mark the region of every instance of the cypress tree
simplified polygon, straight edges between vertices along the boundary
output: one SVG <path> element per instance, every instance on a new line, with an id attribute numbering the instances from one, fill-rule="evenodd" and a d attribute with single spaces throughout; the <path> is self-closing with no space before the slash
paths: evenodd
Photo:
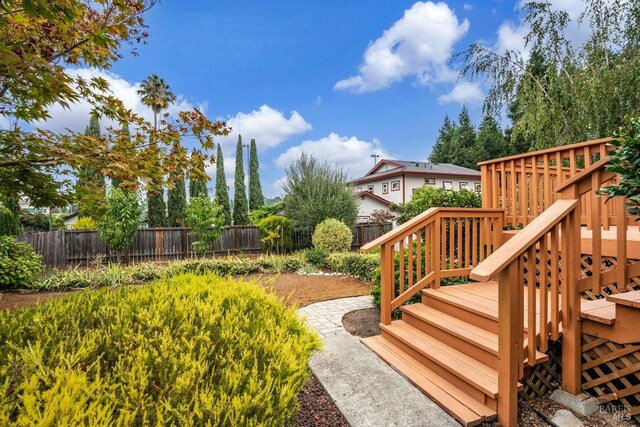
<path id="1" fill-rule="evenodd" d="M 215 202 L 221 207 L 224 220 L 224 225 L 231 225 L 231 214 L 228 190 L 224 168 L 224 162 L 222 150 L 220 145 L 218 145 L 216 161 L 216 181 Z"/>
<path id="2" fill-rule="evenodd" d="M 204 196 L 202 197 L 208 197 L 207 183 L 202 181 L 198 181 L 191 179 L 189 181 L 189 198 Z M 204 173 L 205 171 L 205 167 L 204 162 L 198 166 L 200 170 Z M 194 150 L 194 155 L 198 152 Z"/>
<path id="3" fill-rule="evenodd" d="M 233 220 L 235 225 L 245 225 L 249 223 L 246 190 L 244 180 L 243 157 L 242 148 L 243 150 L 241 134 L 239 135 L 236 150 L 235 180 L 234 185 L 234 197 Z"/>
<path id="4" fill-rule="evenodd" d="M 168 227 L 183 227 L 184 223 L 186 207 L 186 188 L 184 178 L 184 174 L 181 172 L 174 172 L 169 175 L 170 182 L 174 184 L 173 188 L 169 189 L 168 194 Z"/>
<path id="5" fill-rule="evenodd" d="M 19 197 L 14 195 L 0 196 L 0 235 L 16 235 L 20 233 L 21 229 L 20 214 Z"/>
<path id="6" fill-rule="evenodd" d="M 147 191 L 147 222 L 149 227 L 154 228 L 166 227 L 167 223 L 166 206 L 164 199 L 164 190 L 161 186 L 161 188 L 152 189 Z"/>
<path id="7" fill-rule="evenodd" d="M 264 197 L 260 181 L 259 172 L 259 164 L 256 144 L 255 139 L 251 139 L 250 150 L 249 179 L 249 209 L 252 211 L 261 208 L 264 204 Z"/>
<path id="8" fill-rule="evenodd" d="M 80 216 L 86 216 L 98 219 L 104 207 L 105 195 L 105 181 L 104 176 L 89 168 L 84 168 L 79 173 L 76 185 L 76 191 L 78 206 L 78 211 Z M 101 137 L 101 131 L 98 117 L 92 114 L 89 124 L 85 129 L 85 135 L 93 137 Z"/>

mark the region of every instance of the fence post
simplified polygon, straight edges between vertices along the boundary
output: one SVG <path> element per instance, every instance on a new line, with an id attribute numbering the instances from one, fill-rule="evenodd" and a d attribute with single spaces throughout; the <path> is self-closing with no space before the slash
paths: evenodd
<path id="1" fill-rule="evenodd" d="M 182 259 L 186 259 L 188 256 L 188 229 L 186 228 L 182 228 L 181 230 L 182 250 Z"/>
<path id="2" fill-rule="evenodd" d="M 391 302 L 393 298 L 394 290 L 394 267 L 393 245 L 386 242 L 381 249 L 381 286 L 380 295 L 381 317 L 381 323 L 385 325 L 391 324 L 391 317 L 392 311 L 391 306 Z"/>

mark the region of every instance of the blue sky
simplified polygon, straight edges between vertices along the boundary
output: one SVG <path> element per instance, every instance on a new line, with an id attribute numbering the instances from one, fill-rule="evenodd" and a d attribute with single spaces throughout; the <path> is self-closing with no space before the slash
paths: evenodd
<path id="1" fill-rule="evenodd" d="M 397 0 L 319 1 L 195 1 L 163 0 L 146 15 L 150 35 L 137 57 L 127 54 L 108 71 L 114 92 L 136 110 L 143 108 L 135 99 L 136 84 L 153 72 L 163 77 L 179 97 L 179 103 L 169 111 L 196 106 L 202 107 L 211 119 L 224 118 L 234 127 L 234 135 L 221 141 L 229 180 L 233 179 L 235 133 L 239 131 L 246 141 L 254 137 L 259 147 L 263 188 L 267 197 L 280 194 L 278 181 L 284 174 L 284 167 L 303 150 L 347 168 L 351 176 L 360 175 L 374 163 L 369 154 L 376 152 L 385 157 L 422 160 L 428 156 L 445 114 L 457 116 L 463 102 L 469 106 L 473 120 L 480 120 L 485 82 L 469 82 L 458 79 L 456 65 L 449 62 L 451 55 L 478 41 L 497 49 L 521 47 L 524 32 L 518 2 L 494 0 L 449 1 L 438 3 Z M 70 112 L 52 111 L 51 127 L 84 128 L 89 113 L 79 106 Z M 580 0 L 556 0 L 574 7 Z M 94 75 L 97 70 L 79 70 Z"/>

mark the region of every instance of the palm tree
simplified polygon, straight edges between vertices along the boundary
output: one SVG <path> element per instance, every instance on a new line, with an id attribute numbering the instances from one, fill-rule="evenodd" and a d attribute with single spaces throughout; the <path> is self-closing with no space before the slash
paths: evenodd
<path id="1" fill-rule="evenodd" d="M 155 74 L 153 74 L 141 82 L 140 88 L 137 92 L 144 104 L 151 108 L 154 114 L 154 132 L 157 131 L 157 115 L 163 110 L 169 107 L 176 99 L 169 86 L 164 80 Z M 154 227 L 166 227 L 167 217 L 166 205 L 164 199 L 164 190 L 161 185 L 159 188 L 154 188 L 149 191 L 147 195 L 147 213 L 149 226 Z M 152 147 L 156 145 L 155 132 L 151 140 Z"/>
<path id="2" fill-rule="evenodd" d="M 157 75 L 153 74 L 141 82 L 140 88 L 137 92 L 144 104 L 151 108 L 154 114 L 154 130 L 157 130 L 157 115 L 163 110 L 167 108 L 175 101 L 176 97 L 171 90 L 168 84 L 161 78 Z"/>

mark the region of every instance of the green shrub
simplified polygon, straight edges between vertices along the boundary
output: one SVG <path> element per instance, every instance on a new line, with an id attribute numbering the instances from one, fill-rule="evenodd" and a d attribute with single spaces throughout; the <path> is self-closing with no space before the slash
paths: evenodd
<path id="1" fill-rule="evenodd" d="M 319 268 L 324 268 L 327 264 L 327 253 L 323 250 L 319 248 L 309 248 L 304 253 L 305 260 L 309 263 Z"/>
<path id="2" fill-rule="evenodd" d="M 0 236 L 0 289 L 5 288 L 12 288 L 29 287 L 33 282 L 37 275 L 42 269 L 41 257 L 30 245 L 18 241 L 12 237 L 8 236 Z"/>
<path id="3" fill-rule="evenodd" d="M 263 246 L 263 250 L 268 253 L 283 253 L 292 249 L 293 243 L 293 226 L 291 221 L 286 217 L 278 215 L 271 215 L 259 221 L 257 225 Z"/>
<path id="4" fill-rule="evenodd" d="M 92 287 L 98 280 L 98 273 L 94 270 L 74 268 L 72 269 L 55 271 L 48 276 L 32 284 L 31 289 L 46 290 L 65 290 Z"/>
<path id="5" fill-rule="evenodd" d="M 304 265 L 304 263 L 300 258 L 292 256 L 288 256 L 290 257 L 286 257 L 283 263 L 283 271 L 288 272 L 295 272 L 302 268 Z"/>
<path id="6" fill-rule="evenodd" d="M 0 425 L 258 425 L 287 425 L 298 408 L 297 397 L 308 377 L 307 364 L 310 356 L 319 346 L 318 338 L 307 330 L 293 309 L 286 309 L 276 297 L 269 295 L 257 284 L 230 281 L 214 276 L 199 277 L 187 275 L 145 286 L 77 293 L 29 308 L 0 313 Z"/>
<path id="7" fill-rule="evenodd" d="M 314 246 L 328 253 L 343 252 L 350 250 L 353 236 L 349 227 L 340 221 L 332 218 L 330 218 L 321 222 L 316 228 L 312 237 L 312 242 Z"/>
<path id="8" fill-rule="evenodd" d="M 137 265 L 129 266 L 126 270 L 128 275 L 131 282 L 139 283 L 143 283 L 153 281 L 161 278 L 163 273 L 163 269 L 156 264 L 152 263 L 142 263 Z"/>
<path id="9" fill-rule="evenodd" d="M 449 207 L 480 208 L 482 205 L 480 193 L 466 189 L 457 191 L 447 190 L 443 188 L 431 186 L 423 186 L 417 190 L 413 196 L 411 201 L 409 202 L 394 206 L 394 208 L 399 214 L 397 218 L 398 223 L 401 224 L 433 207 Z"/>
<path id="10" fill-rule="evenodd" d="M 96 229 L 97 225 L 93 218 L 89 217 L 80 217 L 72 224 L 72 228 L 76 230 L 81 230 Z"/>
<path id="11" fill-rule="evenodd" d="M 244 275 L 257 272 L 261 269 L 257 261 L 248 258 L 232 257 L 226 257 L 224 258 L 200 259 L 181 261 L 171 264 L 165 271 L 165 276 L 171 277 L 187 273 L 192 273 L 201 275 L 213 273 L 223 276 L 238 275 Z"/>
<path id="12" fill-rule="evenodd" d="M 376 254 L 365 254 L 345 252 L 343 253 L 335 253 L 328 256 L 327 263 L 328 267 L 333 271 L 359 278 L 364 281 L 369 282 L 373 281 L 375 270 L 380 266 L 380 257 Z"/>

